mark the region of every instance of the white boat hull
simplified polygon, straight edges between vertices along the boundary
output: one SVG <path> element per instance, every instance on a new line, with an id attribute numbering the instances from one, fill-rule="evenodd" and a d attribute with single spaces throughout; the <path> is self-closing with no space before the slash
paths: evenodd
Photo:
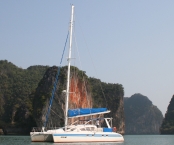
<path id="1" fill-rule="evenodd" d="M 123 136 L 117 133 L 112 132 L 110 133 L 72 133 L 64 132 L 66 133 L 58 134 L 53 134 L 53 141 L 56 143 L 63 143 L 63 142 L 65 143 L 70 142 L 68 143 L 75 142 L 123 142 L 124 140 Z"/>
<path id="2" fill-rule="evenodd" d="M 42 132 L 30 132 L 31 140 L 33 142 L 53 142 L 53 138 L 52 133 Z"/>

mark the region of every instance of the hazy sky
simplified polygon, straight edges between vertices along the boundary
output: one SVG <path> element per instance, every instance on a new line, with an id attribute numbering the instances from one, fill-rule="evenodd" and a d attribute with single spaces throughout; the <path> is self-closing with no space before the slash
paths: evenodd
<path id="1" fill-rule="evenodd" d="M 129 97 L 136 93 L 140 93 L 146 96 L 165 114 L 168 105 L 174 93 L 173 85 L 174 81 L 174 0 L 146 0 L 142 1 L 138 0 L 133 0 L 129 1 L 123 0 L 73 0 L 32 0 L 28 1 L 20 0 L 0 0 L 0 60 L 6 59 L 19 67 L 26 68 L 32 65 L 41 65 L 58 66 L 60 61 L 61 56 L 69 26 L 71 4 L 75 5 L 75 34 L 81 60 L 82 70 L 86 71 L 87 75 L 92 77 L 99 78 L 101 81 L 109 83 L 119 83 L 123 85 L 125 92 L 125 97 Z M 66 65 L 66 60 L 63 64 Z"/>

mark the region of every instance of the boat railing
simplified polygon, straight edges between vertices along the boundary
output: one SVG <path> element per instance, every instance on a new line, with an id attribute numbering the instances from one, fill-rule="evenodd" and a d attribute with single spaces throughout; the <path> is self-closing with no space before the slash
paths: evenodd
<path id="1" fill-rule="evenodd" d="M 61 128 L 63 127 L 33 127 L 31 131 L 32 132 L 45 132 L 51 130 L 56 130 Z"/>
<path id="2" fill-rule="evenodd" d="M 71 123 L 71 125 L 73 125 L 78 124 L 79 120 L 74 121 L 76 122 Z"/>

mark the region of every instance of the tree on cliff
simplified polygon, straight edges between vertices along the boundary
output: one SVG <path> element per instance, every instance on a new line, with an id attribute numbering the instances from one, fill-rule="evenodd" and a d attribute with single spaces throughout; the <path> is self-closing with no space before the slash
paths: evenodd
<path id="1" fill-rule="evenodd" d="M 167 111 L 165 115 L 165 117 L 161 126 L 160 130 L 161 134 L 174 134 L 174 94 L 169 104 Z"/>

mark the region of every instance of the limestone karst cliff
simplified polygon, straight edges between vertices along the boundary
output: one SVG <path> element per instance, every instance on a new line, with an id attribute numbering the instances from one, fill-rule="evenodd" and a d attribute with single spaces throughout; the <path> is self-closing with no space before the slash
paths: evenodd
<path id="1" fill-rule="evenodd" d="M 152 103 L 147 97 L 140 94 L 135 94 L 128 98 L 124 98 L 124 102 L 125 120 L 125 125 L 126 123 L 125 130 L 125 134 L 159 134 L 159 129 L 162 122 L 163 116 L 160 110 L 155 106 Z"/>
<path id="2" fill-rule="evenodd" d="M 38 126 L 42 126 L 45 120 L 45 115 L 48 109 L 49 102 L 51 95 L 55 78 L 57 71 L 57 67 L 40 66 L 40 65 L 35 66 L 31 66 L 26 69 L 19 68 L 10 62 L 6 60 L 0 62 L 0 105 L 0 128 L 3 129 L 5 134 L 29 134 L 31 127 Z M 72 66 L 71 71 L 71 83 L 70 94 L 70 108 L 93 107 L 106 107 L 112 112 L 106 115 L 113 118 L 113 126 L 117 127 L 118 132 L 124 134 L 124 117 L 123 100 L 124 90 L 122 84 L 114 84 L 101 82 L 99 79 L 91 78 L 87 77 L 83 72 Z M 60 74 L 55 96 L 51 110 L 48 125 L 53 126 L 62 126 L 64 122 L 65 93 L 62 93 L 66 88 L 67 67 L 62 67 Z M 102 91 L 100 90 L 102 85 Z"/>
<path id="3" fill-rule="evenodd" d="M 81 108 L 102 107 L 106 107 L 106 99 L 108 103 L 108 107 L 111 111 L 111 113 L 107 115 L 113 117 L 113 125 L 117 127 L 118 132 L 124 134 L 124 121 L 123 98 L 124 93 L 122 85 L 117 84 L 107 84 L 100 81 L 94 78 L 88 78 L 83 71 L 78 70 L 76 67 L 71 67 L 70 88 L 69 106 L 71 109 L 76 108 Z M 36 92 L 33 99 L 33 116 L 35 119 L 38 126 L 42 126 L 45 120 L 45 115 L 47 111 L 48 106 L 52 88 L 55 78 L 57 71 L 57 67 L 50 67 L 47 71 L 37 87 Z M 54 126 L 59 126 L 63 125 L 62 121 L 64 118 L 65 96 L 63 92 L 66 88 L 66 75 L 67 67 L 60 68 L 61 69 L 58 83 L 52 107 L 49 118 L 48 124 L 52 124 Z M 100 82 L 103 88 L 103 92 L 106 96 L 102 98 L 102 93 L 100 90 Z M 69 122 L 75 121 L 70 119 Z"/>
<path id="4" fill-rule="evenodd" d="M 33 101 L 33 112 L 33 116 L 36 120 L 37 126 L 43 126 L 44 120 L 45 122 L 46 115 L 50 101 L 49 103 L 49 99 L 50 100 L 54 82 L 57 71 L 57 67 L 52 67 L 48 69 L 43 78 L 40 82 L 36 90 Z M 92 101 L 91 96 L 89 92 L 88 83 L 83 81 L 82 75 L 85 75 L 83 72 L 74 67 L 70 68 L 72 69 L 70 79 L 70 93 L 71 91 L 69 98 L 69 108 L 73 109 L 76 108 L 80 108 L 85 107 L 85 108 L 93 106 L 92 105 Z M 60 72 L 59 79 L 58 77 L 58 82 L 55 93 L 54 98 L 49 117 L 49 120 L 48 124 L 51 123 L 55 126 L 61 126 L 61 120 L 64 119 L 65 103 L 65 95 L 64 90 L 66 90 L 66 79 L 67 75 L 66 70 L 67 72 L 67 67 L 63 67 Z"/>
<path id="5" fill-rule="evenodd" d="M 174 94 L 173 97 L 172 97 L 168 107 L 167 110 L 166 115 L 165 113 L 165 117 L 161 126 L 160 131 L 161 134 L 174 134 Z"/>

